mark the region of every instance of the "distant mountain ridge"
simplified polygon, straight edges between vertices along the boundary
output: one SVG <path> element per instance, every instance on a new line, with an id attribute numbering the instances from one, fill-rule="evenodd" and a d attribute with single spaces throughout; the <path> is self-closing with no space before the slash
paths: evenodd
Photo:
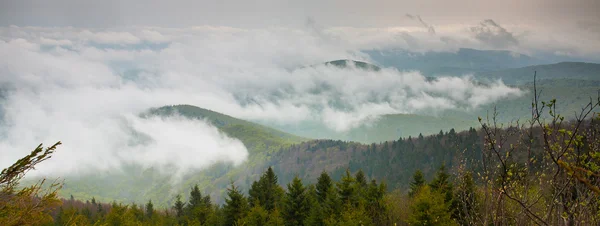
<path id="1" fill-rule="evenodd" d="M 380 67 L 373 64 L 361 61 L 352 60 L 344 59 L 339 59 L 341 60 L 336 60 L 323 63 L 326 65 L 331 65 L 336 66 L 342 68 L 355 67 L 359 69 L 378 71 L 382 69 Z"/>
<path id="2" fill-rule="evenodd" d="M 486 79 L 499 79 L 508 84 L 515 84 L 520 85 L 532 82 L 534 73 L 537 73 L 537 80 L 558 79 L 576 79 L 585 80 L 600 81 L 600 64 L 579 62 L 559 62 L 561 63 L 528 66 L 519 68 L 487 72 L 480 72 L 475 74 L 476 77 Z"/>
<path id="3" fill-rule="evenodd" d="M 409 51 L 404 49 L 382 50 L 367 50 L 363 51 L 371 57 L 371 59 L 385 67 L 394 67 L 400 70 L 417 70 L 426 76 L 460 75 L 478 72 L 499 70 L 511 68 L 525 67 L 526 66 L 545 63 L 546 62 L 523 54 L 502 50 L 480 50 L 465 48 L 461 48 L 455 52 L 440 52 L 430 51 L 422 53 Z"/>

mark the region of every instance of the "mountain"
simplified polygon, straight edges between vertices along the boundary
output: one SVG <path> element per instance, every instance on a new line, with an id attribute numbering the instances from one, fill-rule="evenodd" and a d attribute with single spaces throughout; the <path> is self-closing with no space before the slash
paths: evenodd
<path id="1" fill-rule="evenodd" d="M 127 203 L 134 202 L 140 203 L 150 199 L 158 205 L 168 205 L 172 198 L 163 194 L 178 193 L 184 193 L 191 185 L 198 184 L 205 194 L 210 194 L 221 197 L 226 187 L 232 180 L 249 187 L 245 182 L 255 178 L 265 169 L 265 161 L 271 159 L 273 154 L 308 139 L 297 136 L 251 122 L 235 118 L 227 115 L 190 105 L 175 105 L 150 109 L 139 116 L 146 117 L 154 116 L 167 117 L 177 114 L 192 119 L 207 121 L 229 136 L 240 140 L 249 151 L 249 156 L 246 162 L 236 167 L 227 163 L 218 163 L 206 169 L 187 173 L 175 181 L 174 176 L 153 168 L 146 168 L 136 165 L 127 165 L 119 169 L 87 175 L 65 177 L 65 183 L 60 193 L 64 197 L 74 196 L 89 199 L 94 197 L 98 200 L 108 202 L 115 200 Z M 189 156 L 193 158 L 202 156 Z"/>
<path id="2" fill-rule="evenodd" d="M 465 130 L 471 127 L 476 127 L 479 125 L 476 116 L 469 119 L 452 117 L 453 116 L 442 117 L 425 115 L 409 114 L 390 114 L 377 117 L 358 127 L 345 131 L 336 131 L 317 121 L 309 122 L 303 122 L 292 125 L 282 125 L 274 123 L 261 122 L 265 124 L 281 130 L 301 136 L 316 139 L 324 139 L 343 140 L 367 143 L 388 141 L 397 139 L 399 137 L 418 136 L 419 134 L 426 135 L 437 134 L 440 130 L 449 131 L 450 129 L 461 130 Z"/>
<path id="3" fill-rule="evenodd" d="M 529 56 L 509 51 L 491 50 L 481 50 L 462 48 L 455 52 L 438 52 L 430 51 L 422 53 L 400 49 L 388 50 L 370 50 L 362 51 L 370 56 L 371 59 L 385 67 L 394 67 L 400 70 L 417 70 L 426 76 L 461 75 L 486 71 L 491 71 L 529 66 L 531 65 L 547 63 L 547 62 L 533 58 Z"/>
<path id="4" fill-rule="evenodd" d="M 488 79 L 493 80 L 500 79 L 507 84 L 524 85 L 522 84 L 532 83 L 534 72 L 537 72 L 537 80 L 558 79 L 574 79 L 585 80 L 600 81 L 600 64 L 579 62 L 561 62 L 561 63 L 541 65 L 537 65 L 518 68 L 476 73 L 475 76 L 482 79 Z"/>
<path id="5" fill-rule="evenodd" d="M 415 169 L 422 169 L 429 177 L 442 162 L 452 162 L 456 159 L 461 159 L 466 148 L 471 151 L 480 140 L 474 128 L 467 132 L 457 133 L 453 130 L 433 136 L 418 136 L 411 139 L 396 138 L 386 142 L 369 144 L 325 139 L 311 140 L 300 142 L 285 142 L 276 146 L 254 145 L 246 162 L 236 167 L 229 164 L 220 163 L 206 169 L 188 173 L 181 178 L 181 182 L 174 183 L 172 179 L 173 175 L 162 173 L 152 168 L 147 169 L 134 165 L 124 166 L 123 169 L 109 172 L 101 172 L 80 177 L 64 177 L 65 183 L 60 195 L 64 197 L 74 196 L 81 200 L 95 198 L 99 201 L 108 202 L 115 200 L 124 203 L 144 203 L 150 198 L 155 205 L 164 207 L 173 205 L 174 195 L 168 194 L 187 194 L 191 186 L 198 184 L 203 194 L 211 195 L 216 203 L 224 202 L 220 198 L 225 197 L 225 189 L 232 181 L 243 190 L 247 190 L 266 168 L 272 166 L 279 179 L 279 184 L 283 186 L 291 181 L 296 175 L 304 180 L 313 182 L 323 170 L 331 172 L 333 179 L 339 179 L 347 167 L 356 172 L 358 166 L 363 168 L 369 177 L 387 182 L 390 190 L 401 187 L 410 177 Z M 227 120 L 226 124 L 232 125 L 236 121 L 244 121 L 213 112 L 214 116 Z M 247 138 L 255 134 L 251 131 L 242 131 Z M 200 112 L 210 112 L 205 109 L 189 106 Z M 172 105 L 159 111 L 171 112 Z M 205 113 L 197 117 L 210 118 Z M 463 145 L 472 145 L 471 149 Z M 389 158 L 384 163 L 385 155 Z M 453 139 L 452 143 L 447 139 Z M 455 166 L 449 163 L 449 167 Z"/>
<path id="6" fill-rule="evenodd" d="M 258 146 L 266 144 L 268 146 L 278 146 L 290 143 L 295 143 L 307 140 L 308 139 L 297 136 L 255 123 L 239 119 L 223 114 L 206 109 L 190 105 L 174 105 L 172 106 L 165 106 L 158 108 L 151 109 L 141 114 L 142 117 L 155 116 L 170 116 L 178 114 L 187 118 L 199 120 L 206 120 L 231 137 L 239 139 L 247 147 L 249 151 L 262 151 Z"/>
<path id="7" fill-rule="evenodd" d="M 352 60 L 342 59 L 343 60 L 338 60 L 326 62 L 323 64 L 327 65 L 331 65 L 336 66 L 341 68 L 354 67 L 360 69 L 375 71 L 377 71 L 381 70 L 381 68 L 375 65 L 365 62 Z"/>

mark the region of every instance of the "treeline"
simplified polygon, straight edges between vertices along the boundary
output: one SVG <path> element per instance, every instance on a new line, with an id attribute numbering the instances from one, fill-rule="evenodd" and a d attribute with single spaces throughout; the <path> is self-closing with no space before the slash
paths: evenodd
<path id="1" fill-rule="evenodd" d="M 484 146 L 485 136 L 482 131 L 471 128 L 467 131 L 457 132 L 453 129 L 445 132 L 441 130 L 437 135 L 400 138 L 396 140 L 369 144 L 330 140 L 317 140 L 296 144 L 272 154 L 266 164 L 272 166 L 283 182 L 289 182 L 297 175 L 306 181 L 314 181 L 322 171 L 330 172 L 333 179 L 340 179 L 348 167 L 354 173 L 361 168 L 368 177 L 387 181 L 389 191 L 396 189 L 407 189 L 410 178 L 416 170 L 422 171 L 426 178 L 432 178 L 441 164 L 445 165 L 451 173 L 456 173 L 461 165 L 476 170 L 480 168 L 481 150 Z M 251 182 L 246 182 L 248 187 Z"/>
<path id="2" fill-rule="evenodd" d="M 169 209 L 157 210 L 150 200 L 145 204 L 97 203 L 94 199 L 83 202 L 72 198 L 63 200 L 63 205 L 52 213 L 55 225 L 240 225 L 423 225 L 469 225 L 469 216 L 477 211 L 474 201 L 476 187 L 469 173 L 456 186 L 443 165 L 428 184 L 419 170 L 415 174 L 408 193 L 403 193 L 399 191 L 387 192 L 386 183 L 369 180 L 363 171 L 359 170 L 353 174 L 347 169 L 339 181 L 334 181 L 326 171 L 321 173 L 315 184 L 306 184 L 296 176 L 285 188 L 278 185 L 278 178 L 270 166 L 246 193 L 232 183 L 228 189 L 224 204 L 218 205 L 212 202 L 210 196 L 204 196 L 197 186 L 191 187 L 188 200 L 182 200 L 182 195 L 176 195 L 174 204 Z M 461 203 L 457 200 L 474 200 Z"/>

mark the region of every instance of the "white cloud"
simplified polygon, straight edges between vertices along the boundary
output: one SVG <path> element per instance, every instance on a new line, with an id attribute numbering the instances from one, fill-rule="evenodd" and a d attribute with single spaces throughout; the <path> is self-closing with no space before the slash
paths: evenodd
<path id="1" fill-rule="evenodd" d="M 320 64 L 326 61 L 341 59 L 370 59 L 357 51 L 364 47 L 393 43 L 399 33 L 412 29 L 382 29 L 386 34 L 363 37 L 365 31 L 360 29 L 330 29 L 319 35 L 314 32 L 284 28 L 258 29 L 239 29 L 223 27 L 199 27 L 188 29 L 150 28 L 94 31 L 71 28 L 10 28 L 12 32 L 0 29 L 0 35 L 4 41 L 0 42 L 0 84 L 10 86 L 6 99 L 1 103 L 4 113 L 0 142 L 0 166 L 4 166 L 24 155 L 39 142 L 50 143 L 60 139 L 65 143 L 52 161 L 44 165 L 51 172 L 69 173 L 94 169 L 117 169 L 124 161 L 161 167 L 177 164 L 182 170 L 202 168 L 216 161 L 240 163 L 248 153 L 240 142 L 218 133 L 216 129 L 201 121 L 191 121 L 178 118 L 164 119 L 160 118 L 140 119 L 136 115 L 148 108 L 174 104 L 191 104 L 245 119 L 291 124 L 317 120 L 335 130 L 344 131 L 367 123 L 382 114 L 432 112 L 454 109 L 470 109 L 502 99 L 520 95 L 521 91 L 498 82 L 487 86 L 478 85 L 468 77 L 460 78 L 445 78 L 429 81 L 418 72 L 406 72 L 390 69 L 367 71 L 354 68 L 343 69 Z M 67 40 L 72 43 L 71 47 L 42 50 L 35 44 L 42 37 L 55 40 Z M 143 40 L 158 42 L 169 40 L 166 46 L 137 49 L 126 45 L 139 44 Z M 135 144 L 137 135 L 131 131 L 143 134 L 149 141 Z M 425 30 L 417 27 L 418 32 L 412 36 L 432 36 Z M 116 44 L 110 48 L 95 47 L 97 43 Z M 187 156 L 203 156 L 196 160 Z M 445 29 L 436 27 L 437 34 Z"/>
<path id="2" fill-rule="evenodd" d="M 59 40 L 40 37 L 40 44 L 44 45 L 59 46 L 70 46 L 73 44 L 70 40 L 62 39 Z"/>
<path id="3" fill-rule="evenodd" d="M 140 43 L 141 39 L 128 32 L 103 31 L 99 32 L 92 32 L 88 30 L 85 30 L 80 33 L 82 39 L 86 39 L 95 43 L 102 44 L 136 44 Z"/>

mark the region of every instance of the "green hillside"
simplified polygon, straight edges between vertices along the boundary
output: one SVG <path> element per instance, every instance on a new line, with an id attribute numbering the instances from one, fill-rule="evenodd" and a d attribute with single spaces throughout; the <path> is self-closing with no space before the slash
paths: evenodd
<path id="1" fill-rule="evenodd" d="M 537 88 L 540 93 L 540 100 L 548 102 L 553 99 L 557 99 L 556 111 L 564 116 L 568 119 L 575 117 L 574 112 L 579 112 L 583 106 L 589 102 L 590 98 L 597 98 L 600 90 L 600 81 L 577 79 L 561 78 L 563 79 L 548 79 L 537 81 Z M 532 76 L 529 82 L 516 86 L 526 92 L 520 97 L 501 100 L 494 103 L 482 106 L 475 110 L 470 112 L 458 111 L 447 111 L 441 114 L 444 117 L 449 117 L 470 120 L 479 116 L 485 117 L 487 115 L 492 113 L 495 106 L 498 113 L 498 119 L 502 122 L 508 122 L 520 119 L 529 118 L 531 115 L 531 105 L 533 89 Z"/>
<path id="2" fill-rule="evenodd" d="M 537 72 L 537 80 L 556 79 L 572 79 L 587 80 L 600 81 L 600 64 L 577 62 L 561 62 L 561 63 L 531 66 L 513 69 L 509 69 L 496 71 L 475 73 L 475 76 L 479 78 L 488 79 L 500 79 L 507 84 L 512 84 L 521 85 L 529 83 L 533 80 L 534 72 Z"/>
<path id="3" fill-rule="evenodd" d="M 135 165 L 126 166 L 122 169 L 109 172 L 103 172 L 79 177 L 73 176 L 65 178 L 65 186 L 59 193 L 64 197 L 74 196 L 89 199 L 94 197 L 98 200 L 109 202 L 113 200 L 125 202 L 143 202 L 148 199 L 152 199 L 157 205 L 168 205 L 172 198 L 163 194 L 183 191 L 198 183 L 201 189 L 214 196 L 221 196 L 225 188 L 232 180 L 238 182 L 244 186 L 250 186 L 244 182 L 251 180 L 263 171 L 265 162 L 275 153 L 307 139 L 289 134 L 278 130 L 191 105 L 176 105 L 151 109 L 143 113 L 140 117 L 159 116 L 170 116 L 176 114 L 193 119 L 206 120 L 217 127 L 229 136 L 240 140 L 246 147 L 250 154 L 246 162 L 239 166 L 235 167 L 230 164 L 219 163 L 201 171 L 189 172 L 177 181 L 173 181 L 173 176 L 152 168 L 145 168 Z M 201 156 L 189 156 L 193 158 L 201 158 Z"/>
<path id="4" fill-rule="evenodd" d="M 251 152 L 257 152 L 269 150 L 273 150 L 266 147 L 272 146 L 275 147 L 291 143 L 295 143 L 307 140 L 307 139 L 287 133 L 268 127 L 255 123 L 239 119 L 223 114 L 191 105 L 175 105 L 171 106 L 165 106 L 152 109 L 142 114 L 142 118 L 153 115 L 164 116 L 170 116 L 176 114 L 192 119 L 206 120 L 231 137 L 239 139 Z"/>

